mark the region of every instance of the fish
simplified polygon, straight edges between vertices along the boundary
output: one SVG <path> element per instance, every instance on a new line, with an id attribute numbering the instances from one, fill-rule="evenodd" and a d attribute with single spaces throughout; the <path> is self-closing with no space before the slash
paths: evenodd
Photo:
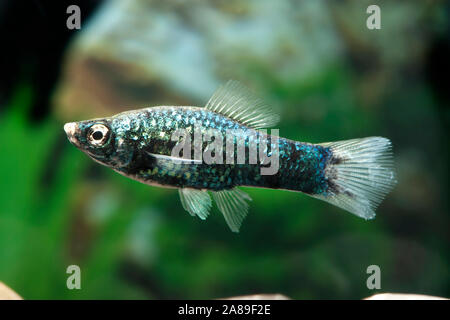
<path id="1" fill-rule="evenodd" d="M 276 111 L 238 81 L 230 80 L 216 90 L 204 107 L 190 106 L 156 106 L 123 112 L 109 117 L 66 123 L 64 129 L 69 141 L 95 161 L 129 178 L 148 185 L 178 189 L 182 207 L 191 215 L 204 220 L 209 216 L 212 205 L 212 197 L 232 232 L 238 232 L 249 210 L 250 196 L 239 187 L 249 187 L 286 190 L 305 194 L 332 204 L 366 220 L 374 219 L 376 209 L 397 182 L 391 140 L 378 136 L 323 143 L 300 142 L 280 137 L 277 129 L 272 129 L 270 135 L 266 129 L 276 126 L 280 118 Z"/>

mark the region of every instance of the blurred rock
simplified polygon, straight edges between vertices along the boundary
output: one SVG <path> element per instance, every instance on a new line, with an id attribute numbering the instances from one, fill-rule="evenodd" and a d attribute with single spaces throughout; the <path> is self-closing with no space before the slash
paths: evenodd
<path id="1" fill-rule="evenodd" d="M 239 296 L 221 299 L 222 300 L 291 300 L 290 298 L 284 295 L 280 294 L 254 294 L 256 295 L 251 295 Z"/>
<path id="2" fill-rule="evenodd" d="M 409 294 L 387 293 L 380 294 L 376 294 L 362 300 L 448 300 L 448 299 L 440 297 L 426 295 L 414 294 Z M 250 295 L 233 297 L 222 299 L 223 300 L 291 300 L 291 298 L 281 294 L 258 294 L 254 295 Z"/>
<path id="3" fill-rule="evenodd" d="M 11 289 L 1 282 L 0 283 L 0 300 L 22 300 L 22 297 L 21 297 L 15 292 Z"/>
<path id="4" fill-rule="evenodd" d="M 392 82 L 405 75 L 404 70 L 413 68 L 422 59 L 430 31 L 437 26 L 431 22 L 440 8 L 421 1 L 401 2 L 381 1 L 382 29 L 373 31 L 366 28 L 368 1 L 346 1 L 338 5 L 323 1 L 279 1 L 263 0 L 241 1 L 236 0 L 187 2 L 174 0 L 113 0 L 105 1 L 91 21 L 85 24 L 68 51 L 62 80 L 55 97 L 56 112 L 67 121 L 77 116 L 102 116 L 127 109 L 156 104 L 189 104 L 204 103 L 216 87 L 226 79 L 237 78 L 262 86 L 264 82 L 287 86 L 316 79 L 328 68 L 350 61 L 359 79 L 357 93 L 366 105 L 376 102 Z"/>
<path id="5" fill-rule="evenodd" d="M 158 0 L 111 0 L 104 3 L 90 22 L 85 24 L 68 51 L 62 80 L 56 92 L 54 102 L 57 114 L 66 121 L 81 116 L 102 116 L 123 110 L 157 104 L 183 105 L 199 103 L 204 104 L 218 85 L 229 78 L 245 79 L 252 78 L 251 83 L 260 86 L 270 80 L 285 83 L 300 81 L 317 74 L 340 58 L 340 42 L 335 32 L 331 15 L 322 1 L 310 1 L 306 2 L 258 0 L 250 1 L 199 1 L 193 2 Z"/>
<path id="6" fill-rule="evenodd" d="M 440 297 L 424 295 L 414 294 L 408 294 L 388 293 L 385 293 L 381 294 L 376 294 L 367 298 L 363 299 L 366 300 L 448 300 L 448 299 Z"/>

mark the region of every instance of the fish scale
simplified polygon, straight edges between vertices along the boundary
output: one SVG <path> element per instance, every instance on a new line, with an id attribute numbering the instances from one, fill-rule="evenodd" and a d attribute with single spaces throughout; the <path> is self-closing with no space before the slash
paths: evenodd
<path id="1" fill-rule="evenodd" d="M 141 162 L 131 171 L 127 168 L 117 169 L 122 173 L 145 182 L 155 182 L 161 185 L 217 190 L 228 189 L 238 186 L 247 186 L 282 189 L 312 193 L 325 192 L 327 185 L 321 169 L 329 158 L 330 153 L 328 148 L 305 143 L 301 143 L 279 137 L 279 143 L 278 154 L 271 155 L 280 159 L 280 169 L 274 176 L 265 176 L 260 174 L 261 164 L 249 164 L 249 141 L 246 139 L 245 150 L 245 164 L 225 164 L 211 165 L 207 164 L 195 165 L 164 163 L 158 165 L 147 160 Z M 175 143 L 171 141 L 172 134 L 178 129 L 187 129 L 193 133 L 194 125 L 200 126 L 200 131 L 204 136 L 208 129 L 217 129 L 225 137 L 228 129 L 237 129 L 242 131 L 246 137 L 258 136 L 259 132 L 238 123 L 217 113 L 194 107 L 180 107 L 176 110 L 172 107 L 156 107 L 147 110 L 145 117 L 140 116 L 142 111 L 117 116 L 113 122 L 114 128 L 120 132 L 127 132 L 131 135 L 141 137 L 142 141 L 138 140 L 138 153 L 148 152 L 154 154 L 161 154 L 170 155 Z M 186 114 L 189 119 L 196 119 L 195 122 L 177 121 L 177 117 Z M 157 127 L 145 126 L 154 117 L 158 123 Z M 310 170 L 303 171 L 293 170 L 293 164 Z M 136 127 L 133 131 L 128 129 L 130 122 Z M 260 149 L 260 139 L 256 140 L 257 151 Z M 207 127 L 205 122 L 209 119 L 212 119 Z M 208 145 L 205 141 L 203 149 Z M 224 178 L 217 182 L 219 177 Z"/>
<path id="2" fill-rule="evenodd" d="M 163 106 L 127 111 L 111 117 L 68 123 L 64 127 L 70 142 L 98 162 L 125 176 L 146 184 L 179 189 L 182 207 L 192 215 L 204 219 L 209 215 L 211 204 L 210 191 L 231 230 L 237 233 L 248 211 L 250 197 L 237 187 L 243 186 L 297 191 L 328 202 L 366 219 L 373 218 L 378 205 L 387 193 L 392 189 L 396 182 L 390 140 L 380 137 L 374 137 L 316 144 L 295 141 L 264 133 L 260 129 L 274 126 L 279 118 L 271 109 L 252 93 L 236 81 L 230 81 L 215 92 L 204 108 L 188 106 Z M 224 161 L 210 163 L 204 159 L 198 159 L 172 154 L 180 141 L 172 138 L 180 129 L 190 137 L 191 144 L 187 150 L 194 156 L 196 143 L 200 141 L 200 149 L 204 155 L 211 150 Z M 218 145 L 203 138 L 212 135 L 217 139 L 217 133 L 223 138 L 222 153 L 216 154 Z M 234 144 L 238 141 L 244 142 L 244 161 L 237 163 L 240 148 Z M 234 157 L 230 164 L 227 149 L 227 140 L 233 141 Z M 251 151 L 258 155 L 256 163 L 251 162 Z"/>

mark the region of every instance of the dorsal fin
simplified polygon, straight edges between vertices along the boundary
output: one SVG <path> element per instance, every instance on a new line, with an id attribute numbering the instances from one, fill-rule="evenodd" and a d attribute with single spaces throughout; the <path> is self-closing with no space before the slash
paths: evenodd
<path id="1" fill-rule="evenodd" d="M 242 124 L 255 129 L 266 128 L 276 125 L 279 120 L 279 116 L 275 113 L 271 107 L 266 104 L 239 82 L 234 80 L 229 80 L 226 84 L 219 87 L 212 96 L 206 105 L 206 109 L 219 113 Z"/>

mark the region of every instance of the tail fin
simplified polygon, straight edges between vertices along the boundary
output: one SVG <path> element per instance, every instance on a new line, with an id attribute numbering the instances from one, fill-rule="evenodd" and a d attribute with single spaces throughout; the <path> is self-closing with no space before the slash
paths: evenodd
<path id="1" fill-rule="evenodd" d="M 315 197 L 333 204 L 365 219 L 373 219 L 375 216 L 375 210 L 384 198 L 393 188 L 397 181 L 395 176 L 392 150 L 390 140 L 382 137 L 370 137 L 366 138 L 319 144 L 325 147 L 330 148 L 332 152 L 332 157 L 325 170 L 330 187 L 328 195 L 313 195 Z"/>

